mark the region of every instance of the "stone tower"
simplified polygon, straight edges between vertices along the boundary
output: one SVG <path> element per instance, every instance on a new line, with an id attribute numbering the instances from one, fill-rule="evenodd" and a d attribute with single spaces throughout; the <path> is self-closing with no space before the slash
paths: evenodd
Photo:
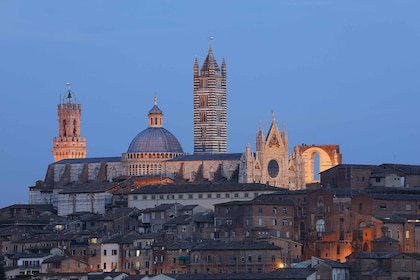
<path id="1" fill-rule="evenodd" d="M 69 88 L 58 106 L 58 113 L 59 135 L 53 138 L 53 148 L 52 152 L 54 156 L 54 160 L 57 161 L 68 158 L 85 158 L 87 153 L 86 146 L 86 138 L 80 136 L 81 105 L 76 103 L 76 100 L 74 94 Z M 68 82 L 67 86 L 71 86 Z"/>
<path id="2" fill-rule="evenodd" d="M 224 57 L 220 69 L 214 57 L 211 46 L 210 47 L 207 56 L 203 63 L 200 70 L 197 57 L 194 63 L 194 150 L 194 154 L 201 154 L 208 153 L 212 154 L 219 153 L 227 153 L 227 101 L 226 78 L 226 66 Z"/>

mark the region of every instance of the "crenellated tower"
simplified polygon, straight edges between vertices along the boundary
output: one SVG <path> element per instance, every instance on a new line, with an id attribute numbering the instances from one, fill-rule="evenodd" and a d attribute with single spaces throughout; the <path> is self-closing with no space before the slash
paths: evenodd
<path id="1" fill-rule="evenodd" d="M 68 89 L 60 104 L 58 104 L 58 113 L 59 135 L 53 138 L 53 148 L 52 152 L 54 156 L 54 161 L 58 161 L 69 158 L 85 158 L 87 153 L 86 146 L 86 138 L 80 135 L 81 108 L 81 104 L 77 104 L 74 93 L 70 89 L 70 83 L 67 83 Z"/>
<path id="2" fill-rule="evenodd" d="M 212 154 L 219 153 L 227 153 L 227 100 L 226 77 L 226 64 L 223 57 L 221 67 L 219 68 L 210 46 L 207 56 L 203 63 L 200 70 L 197 57 L 194 63 L 194 150 L 194 154 L 201 154 L 208 153 Z"/>

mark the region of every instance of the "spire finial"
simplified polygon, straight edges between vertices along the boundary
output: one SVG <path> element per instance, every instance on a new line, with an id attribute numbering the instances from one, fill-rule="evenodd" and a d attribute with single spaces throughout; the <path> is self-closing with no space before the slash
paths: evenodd
<path id="1" fill-rule="evenodd" d="M 154 101 L 154 105 L 157 105 L 157 97 L 155 92 Z"/>
<path id="2" fill-rule="evenodd" d="M 274 122 L 275 121 L 275 117 L 274 110 L 272 110 L 272 121 Z"/>
<path id="3" fill-rule="evenodd" d="M 68 89 L 67 92 L 67 96 L 64 98 L 67 98 L 67 102 L 70 103 L 71 101 L 72 96 L 71 93 L 70 87 L 71 83 L 70 82 L 66 82 L 66 85 Z"/>
<path id="4" fill-rule="evenodd" d="M 261 119 L 259 123 L 260 129 L 261 131 L 262 129 L 262 121 Z"/>

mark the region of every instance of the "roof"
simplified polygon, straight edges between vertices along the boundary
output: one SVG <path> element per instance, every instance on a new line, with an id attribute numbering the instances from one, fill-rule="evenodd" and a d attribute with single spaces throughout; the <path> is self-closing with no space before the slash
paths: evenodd
<path id="1" fill-rule="evenodd" d="M 387 236 L 382 236 L 382 237 L 374 239 L 374 240 L 371 241 L 374 242 L 388 242 L 397 243 L 400 241 Z"/>
<path id="2" fill-rule="evenodd" d="M 44 260 L 43 259 L 43 263 L 58 263 L 68 258 L 69 257 L 67 257 L 63 255 L 54 255 L 50 257 L 49 257 Z"/>
<path id="3" fill-rule="evenodd" d="M 183 153 L 183 150 L 177 138 L 170 132 L 166 129 L 162 127 L 148 127 L 136 135 L 130 144 L 128 148 L 127 153 L 147 152 L 164 152 Z"/>
<path id="4" fill-rule="evenodd" d="M 204 61 L 202 66 L 200 70 L 200 74 L 203 75 L 208 75 L 209 73 L 210 68 L 213 68 L 214 71 L 219 73 L 220 71 L 220 69 L 214 57 L 212 50 L 212 48 L 210 47 L 206 58 Z"/>
<path id="5" fill-rule="evenodd" d="M 219 154 L 202 154 L 182 155 L 172 159 L 168 160 L 168 162 L 177 161 L 208 161 L 215 160 L 213 161 L 231 160 L 235 161 L 237 160 L 239 161 L 242 155 L 241 153 L 223 153 Z"/>
<path id="6" fill-rule="evenodd" d="M 94 158 L 82 158 L 68 159 L 64 159 L 53 163 L 54 165 L 61 164 L 66 164 L 89 163 L 93 163 L 112 162 L 119 162 L 121 161 L 121 157 L 98 157 Z"/>
<path id="7" fill-rule="evenodd" d="M 118 184 L 114 182 L 109 183 L 107 182 L 98 183 L 96 182 L 94 183 L 84 183 L 79 185 L 75 185 L 67 186 L 61 191 L 60 190 L 59 194 L 80 193 L 98 193 L 105 192 L 113 187 Z"/>
<path id="8" fill-rule="evenodd" d="M 278 250 L 282 248 L 267 242 L 247 242 L 235 241 L 231 242 L 215 241 L 210 241 L 206 242 L 198 243 L 191 249 L 194 250 L 229 250 L 227 251 L 236 250 Z"/>
<path id="9" fill-rule="evenodd" d="M 420 175 L 420 165 L 413 165 L 399 164 L 395 164 L 385 163 L 379 166 L 383 167 L 397 171 L 407 175 Z"/>
<path id="10" fill-rule="evenodd" d="M 331 267 L 332 268 L 350 268 L 350 265 L 347 263 L 343 263 L 324 258 L 315 257 L 315 260 L 319 260 L 319 264 L 323 263 Z"/>
<path id="11" fill-rule="evenodd" d="M 185 280 L 204 280 L 208 279 L 221 280 L 231 280 L 235 279 L 239 280 L 254 279 L 264 280 L 285 279 L 308 279 L 308 277 L 316 272 L 314 269 L 308 268 L 285 268 L 279 269 L 271 272 L 255 272 L 251 273 L 247 272 L 237 273 L 218 273 L 196 274 L 181 274 L 171 275 L 174 279 Z"/>
<path id="12" fill-rule="evenodd" d="M 414 194 L 396 193 L 363 193 L 360 195 L 365 195 L 373 199 L 380 200 L 402 200 L 415 201 L 419 201 L 420 199 L 420 193 L 418 194 Z"/>
<path id="13" fill-rule="evenodd" d="M 130 194 L 167 194 L 172 193 L 211 192 L 221 192 L 244 191 L 271 191 L 273 192 L 278 191 L 279 188 L 263 184 L 255 183 L 230 183 L 225 183 L 193 184 L 184 184 L 162 185 L 148 185 L 138 189 L 134 189 Z"/>
<path id="14" fill-rule="evenodd" d="M 335 169 L 362 169 L 377 170 L 378 168 L 378 166 L 377 165 L 359 164 L 339 164 L 332 167 L 321 172 L 319 173 L 321 174 L 330 170 Z"/>
<path id="15" fill-rule="evenodd" d="M 178 206 L 182 207 L 182 205 L 177 203 L 168 203 L 166 204 L 161 204 L 153 208 L 147 208 L 143 210 L 143 213 L 155 212 L 160 211 L 165 211 L 172 208 L 176 206 Z"/>

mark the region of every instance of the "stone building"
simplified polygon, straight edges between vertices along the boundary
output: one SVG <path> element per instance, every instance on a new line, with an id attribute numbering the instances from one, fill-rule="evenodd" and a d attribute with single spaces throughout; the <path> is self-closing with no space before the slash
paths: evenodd
<path id="1" fill-rule="evenodd" d="M 321 185 L 327 188 L 335 188 L 346 189 L 349 193 L 353 190 L 365 189 L 369 187 L 378 188 L 386 187 L 393 188 L 403 188 L 420 186 L 420 168 L 418 165 L 388 164 L 385 164 L 378 165 L 348 164 L 339 164 L 321 172 Z"/>
<path id="2" fill-rule="evenodd" d="M 319 167 L 321 172 L 341 163 L 342 159 L 338 145 L 325 145 L 317 146 L 313 145 L 309 146 L 305 145 L 299 146 L 295 146 L 290 157 L 289 156 L 288 138 L 284 126 L 279 130 L 273 113 L 270 127 L 266 137 L 261 126 L 256 137 L 256 152 L 252 153 L 249 145 L 247 145 L 246 150 L 241 157 L 239 165 L 239 182 L 247 183 L 256 182 L 268 184 L 293 190 L 306 188 L 306 184 L 316 182 L 315 177 L 315 155 L 319 155 Z"/>
<path id="3" fill-rule="evenodd" d="M 194 96 L 193 100 L 194 108 L 194 154 L 211 153 L 227 153 L 227 103 L 226 70 L 226 65 L 224 57 L 220 69 L 210 46 L 207 56 L 202 65 L 200 71 L 197 57 L 194 63 Z"/>
<path id="4" fill-rule="evenodd" d="M 184 154 L 183 150 L 178 140 L 173 134 L 163 127 L 163 112 L 157 105 L 157 100 L 155 96 L 154 105 L 148 114 L 148 128 L 137 134 L 130 144 L 126 153 L 122 154 L 123 175 L 134 176 L 162 175 L 165 171 L 163 167 L 164 166 L 164 162 L 171 159 Z"/>
<path id="5" fill-rule="evenodd" d="M 266 138 L 261 127 L 258 132 L 256 142 L 256 152 L 251 152 L 249 144 L 243 153 L 227 153 L 227 86 L 226 65 L 224 58 L 219 68 L 210 46 L 206 58 L 200 68 L 196 58 L 194 64 L 193 103 L 194 107 L 194 153 L 190 155 L 184 152 L 180 143 L 174 135 L 163 127 L 163 111 L 158 107 L 156 97 L 148 116 L 147 128 L 138 133 L 130 143 L 126 152 L 117 157 L 86 158 L 86 139 L 80 136 L 80 127 L 81 105 L 76 103 L 73 92 L 68 90 L 62 104 L 58 105 L 59 125 L 59 137 L 54 139 L 54 148 L 55 162 L 48 167 L 44 181 L 37 181 L 35 186 L 29 187 L 29 203 L 34 204 L 53 204 L 54 208 L 63 207 L 59 215 L 64 215 L 79 211 L 88 211 L 102 214 L 110 204 L 109 196 L 119 194 L 121 206 L 126 203 L 127 189 L 120 191 L 124 185 L 131 184 L 133 189 L 139 187 L 131 181 L 133 176 L 148 178 L 154 177 L 154 182 L 161 185 L 170 182 L 185 184 L 220 183 L 257 183 L 290 189 L 304 189 L 307 182 L 314 180 L 315 154 L 319 154 L 321 170 L 342 163 L 338 145 L 320 146 L 294 146 L 290 158 L 287 134 L 284 127 L 279 131 L 274 116 Z M 98 191 L 98 185 L 107 186 Z M 202 206 L 211 207 L 214 203 Z M 111 204 L 118 200 L 113 199 Z"/>
<path id="6" fill-rule="evenodd" d="M 61 104 L 58 104 L 58 113 L 59 133 L 58 137 L 53 137 L 53 148 L 52 152 L 54 156 L 54 161 L 59 161 L 66 158 L 85 158 L 87 153 L 86 146 L 86 138 L 80 136 L 81 108 L 81 104 L 77 104 L 74 94 L 69 88 Z"/>

